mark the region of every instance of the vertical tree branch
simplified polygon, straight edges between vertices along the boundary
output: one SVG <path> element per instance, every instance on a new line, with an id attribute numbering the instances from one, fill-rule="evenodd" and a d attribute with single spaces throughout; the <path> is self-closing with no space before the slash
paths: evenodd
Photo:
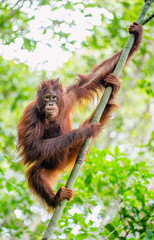
<path id="1" fill-rule="evenodd" d="M 90 138 L 85 141 L 82 145 L 80 150 L 75 164 L 70 175 L 68 180 L 65 187 L 72 188 L 74 184 L 82 165 L 92 138 Z M 56 208 L 54 212 L 47 228 L 42 239 L 43 240 L 49 240 L 54 231 L 58 221 L 60 218 L 62 214 L 64 208 L 67 201 L 65 198 Z M 119 76 L 124 66 L 131 48 L 133 44 L 135 39 L 133 34 L 131 34 L 124 48 L 120 58 L 114 71 L 115 75 Z M 104 110 L 112 91 L 112 87 L 108 86 L 105 91 L 98 105 L 92 120 L 92 124 L 93 123 L 99 122 L 101 116 Z M 144 21 L 144 19 L 148 10 L 154 1 L 154 0 L 148 0 L 144 5 L 142 10 L 137 20 L 137 22 L 142 24 Z"/>

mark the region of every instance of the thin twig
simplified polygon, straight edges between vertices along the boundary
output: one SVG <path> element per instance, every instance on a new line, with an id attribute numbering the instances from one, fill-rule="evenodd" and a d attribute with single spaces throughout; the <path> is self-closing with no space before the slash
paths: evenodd
<path id="1" fill-rule="evenodd" d="M 152 14 L 142 22 L 140 23 L 143 25 L 144 25 L 149 22 L 153 17 L 154 19 L 154 14 Z"/>

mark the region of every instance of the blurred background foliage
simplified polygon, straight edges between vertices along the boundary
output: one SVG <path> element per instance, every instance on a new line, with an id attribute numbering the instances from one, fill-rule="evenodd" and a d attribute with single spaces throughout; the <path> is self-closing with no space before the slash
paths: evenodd
<path id="1" fill-rule="evenodd" d="M 1 239 L 22 239 L 29 240 L 40 239 L 47 226 L 48 221 L 51 216 L 29 192 L 25 179 L 23 166 L 21 166 L 16 150 L 17 132 L 16 127 L 23 110 L 26 105 L 34 99 L 36 88 L 41 79 L 60 76 L 63 84 L 71 83 L 76 77 L 75 73 L 87 73 L 94 65 L 111 56 L 115 52 L 123 48 L 128 38 L 128 26 L 136 20 L 144 4 L 142 0 L 132 0 L 128 1 L 120 0 L 87 0 L 83 1 L 73 0 L 69 1 L 65 0 L 59 1 L 40 0 L 36 1 L 12 0 L 1 0 L 0 5 L 0 50 L 3 54 L 0 58 L 0 103 L 1 107 L 0 122 L 0 223 Z M 135 54 L 121 75 L 122 86 L 117 98 L 117 102 L 120 107 L 116 112 L 110 122 L 101 135 L 95 142 L 86 162 L 75 184 L 75 197 L 72 201 L 68 202 L 55 234 L 52 239 L 68 239 L 73 240 L 78 239 L 154 239 L 154 182 L 153 178 L 154 162 L 154 70 L 153 54 L 154 44 L 154 31 L 153 20 L 144 27 L 143 41 L 139 52 Z M 6 58 L 4 49 L 21 40 L 19 51 L 26 51 L 27 57 L 37 49 L 42 37 L 51 31 L 50 39 L 45 42 L 47 46 L 54 48 L 51 40 L 57 39 L 64 54 L 70 54 L 63 66 L 55 71 L 33 68 L 17 57 Z M 51 15 L 46 23 L 38 26 L 40 33 L 37 38 L 33 37 L 30 26 L 37 17 L 41 19 L 40 9 L 48 10 Z M 78 106 L 77 112 L 74 116 L 74 128 L 78 127 L 79 123 L 92 112 L 97 103 L 87 105 L 86 109 L 82 106 Z M 85 36 L 77 26 L 77 20 L 72 16 L 82 16 L 88 23 Z M 58 187 L 66 182 L 68 176 L 68 172 L 58 181 Z M 82 37 L 78 42 L 72 33 L 73 29 L 78 29 L 77 34 Z M 51 58 L 52 62 L 57 61 L 59 57 L 57 53 L 57 58 Z M 149 15 L 154 11 L 153 5 L 148 14 Z"/>

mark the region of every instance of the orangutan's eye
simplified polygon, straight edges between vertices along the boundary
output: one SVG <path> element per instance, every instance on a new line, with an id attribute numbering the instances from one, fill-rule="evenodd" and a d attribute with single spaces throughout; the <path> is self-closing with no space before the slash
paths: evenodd
<path id="1" fill-rule="evenodd" d="M 56 100 L 57 98 L 56 94 L 55 96 L 54 94 L 52 97 L 52 100 Z"/>
<path id="2" fill-rule="evenodd" d="M 45 95 L 45 96 L 44 100 L 47 101 L 51 98 L 50 97 L 49 95 Z"/>

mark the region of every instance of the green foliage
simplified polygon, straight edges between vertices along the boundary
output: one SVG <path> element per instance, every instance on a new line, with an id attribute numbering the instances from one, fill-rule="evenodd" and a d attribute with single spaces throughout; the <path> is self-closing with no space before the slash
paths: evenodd
<path id="1" fill-rule="evenodd" d="M 15 1 L 11 3 L 7 0 L 5 1 L 1 1 L 0 6 L 1 10 L 0 11 L 0 25 L 1 29 L 0 34 L 1 40 L 2 40 L 4 44 L 9 44 L 12 42 L 14 42 L 17 37 L 24 35 L 28 32 L 27 25 L 28 27 L 28 22 L 30 19 L 26 16 L 28 15 L 21 10 L 21 9 L 24 3 L 24 1 Z"/>
<path id="2" fill-rule="evenodd" d="M 14 148 L 14 141 L 17 134 L 16 131 L 17 122 L 21 114 L 22 109 L 23 111 L 23 106 L 26 106 L 28 99 L 30 102 L 30 98 L 29 91 L 33 91 L 33 95 L 36 93 L 34 92 L 35 88 L 36 87 L 31 85 L 36 81 L 37 77 L 36 73 L 30 73 L 28 67 L 24 64 L 15 64 L 14 61 L 5 61 L 1 56 L 0 61 L 0 77 L 1 81 L 0 90 L 1 94 L 0 99 L 1 110 L 0 123 L 0 151 L 4 151 L 5 154 L 12 153 L 12 152 Z M 10 115 L 11 113 L 11 117 L 10 119 Z"/>
<path id="3" fill-rule="evenodd" d="M 75 196 L 73 200 L 68 202 L 53 239 L 69 239 L 73 240 L 88 239 L 154 239 L 153 216 L 154 205 L 153 201 L 154 196 L 148 185 L 152 182 L 153 163 L 154 155 L 153 149 L 154 143 L 153 124 L 153 71 L 154 67 L 153 54 L 153 20 L 144 27 L 143 43 L 140 50 L 134 57 L 121 76 L 122 87 L 117 102 L 120 107 L 111 122 L 94 144 L 97 149 L 92 149 L 75 185 Z M 51 39 L 58 37 L 62 48 L 71 52 L 75 52 L 62 68 L 53 73 L 52 77 L 59 75 L 62 76 L 62 82 L 67 84 L 73 81 L 76 73 L 87 73 L 94 65 L 107 58 L 124 46 L 128 37 L 127 29 L 130 23 L 135 22 L 144 2 L 140 0 L 122 1 L 89 1 L 51 1 L 47 0 L 31 1 L 12 1 L 6 0 L 0 2 L 0 32 L 1 44 L 10 45 L 17 39 L 21 38 L 23 43 L 21 48 L 33 52 L 42 36 L 46 36 L 48 30 L 53 30 Z M 17 156 L 16 149 L 17 132 L 16 127 L 24 107 L 35 98 L 35 91 L 39 79 L 46 79 L 48 75 L 45 70 L 41 72 L 31 71 L 27 65 L 20 63 L 18 59 L 7 61 L 0 56 L 0 105 L 1 109 L 0 120 L 0 219 L 0 233 L 2 239 L 24 239 L 28 240 L 41 239 L 51 215 L 47 213 L 28 191 L 23 168 Z M 76 10 L 89 20 L 93 17 L 92 11 L 94 7 L 103 10 L 101 14 L 101 25 L 93 23 L 87 30 L 91 33 L 81 41 L 84 51 L 76 51 L 76 38 L 70 38 L 70 29 L 78 24 L 73 17 Z M 47 7 L 52 11 L 47 25 L 40 25 L 40 39 L 31 38 L 30 25 L 35 18 L 41 7 Z M 79 106 L 74 117 L 74 126 L 78 127 L 79 123 L 94 110 L 94 105 L 88 105 L 85 112 L 85 106 Z M 58 10 L 64 10 L 65 15 L 60 15 L 61 19 L 52 15 Z M 58 187 L 65 184 L 68 174 L 59 180 Z M 61 27 L 63 23 L 68 26 L 68 32 Z M 33 8 L 34 14 L 28 15 Z M 72 17 L 66 18 L 70 12 Z M 152 7 L 148 15 L 152 14 Z M 28 10 L 24 11 L 26 4 Z M 98 150 L 98 148 L 106 150 Z"/>
<path id="4" fill-rule="evenodd" d="M 119 151 L 118 147 L 115 147 L 115 152 L 113 153 L 106 150 L 101 151 L 96 149 L 92 150 L 88 157 L 88 160 L 83 168 L 81 173 L 75 185 L 75 197 L 72 202 L 68 202 L 68 209 L 65 209 L 65 213 L 62 217 L 59 223 L 59 227 L 62 228 L 66 239 L 84 239 L 97 239 L 101 239 L 101 236 L 107 239 L 144 239 L 154 235 L 153 221 L 154 201 L 153 203 L 154 194 L 148 187 L 150 180 L 153 176 L 145 162 L 134 163 Z M 57 233 L 55 239 L 57 239 L 58 231 Z"/>

